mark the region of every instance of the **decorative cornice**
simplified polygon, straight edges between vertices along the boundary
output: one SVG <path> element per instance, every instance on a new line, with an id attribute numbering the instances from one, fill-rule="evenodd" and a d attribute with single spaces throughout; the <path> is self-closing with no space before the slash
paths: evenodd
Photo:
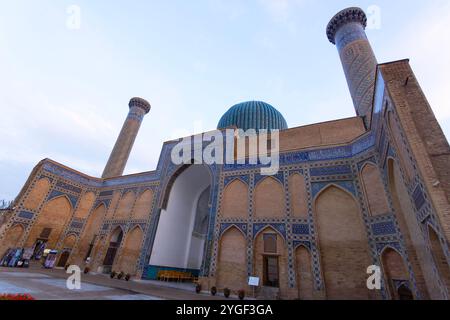
<path id="1" fill-rule="evenodd" d="M 137 97 L 135 97 L 131 99 L 129 103 L 129 107 L 138 107 L 143 109 L 146 113 L 146 114 L 150 112 L 151 106 L 149 102 L 148 102 L 144 99 Z"/>
<path id="2" fill-rule="evenodd" d="M 335 44 L 335 35 L 339 28 L 345 24 L 353 22 L 360 22 L 364 29 L 367 25 L 367 16 L 361 8 L 355 7 L 351 7 L 341 11 L 334 16 L 330 21 L 327 27 L 326 31 L 328 39 L 331 43 Z"/>

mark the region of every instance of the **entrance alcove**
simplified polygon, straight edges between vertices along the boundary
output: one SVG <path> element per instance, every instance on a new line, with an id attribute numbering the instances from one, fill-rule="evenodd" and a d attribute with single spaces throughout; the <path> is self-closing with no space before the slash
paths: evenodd
<path id="1" fill-rule="evenodd" d="M 192 271 L 199 271 L 202 265 L 204 248 L 209 221 L 209 200 L 211 185 L 211 176 L 207 167 L 203 165 L 193 165 L 183 168 L 175 174 L 173 179 L 166 190 L 164 204 L 162 208 L 150 260 L 150 266 L 159 270 L 178 269 Z"/>
<path id="2" fill-rule="evenodd" d="M 122 241 L 123 235 L 123 231 L 121 227 L 117 227 L 111 234 L 110 237 L 107 251 L 106 252 L 103 263 L 103 271 L 104 273 L 108 273 L 112 271 L 112 266 L 114 265 L 116 256 L 119 248 Z"/>

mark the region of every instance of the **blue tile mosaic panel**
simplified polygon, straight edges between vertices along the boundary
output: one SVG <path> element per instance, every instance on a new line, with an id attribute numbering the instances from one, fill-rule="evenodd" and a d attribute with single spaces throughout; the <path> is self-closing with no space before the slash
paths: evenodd
<path id="1" fill-rule="evenodd" d="M 296 235 L 309 235 L 310 233 L 310 229 L 308 224 L 293 224 L 292 227 L 292 233 Z"/>
<path id="2" fill-rule="evenodd" d="M 417 186 L 413 194 L 414 203 L 417 210 L 420 210 L 424 205 L 426 201 L 424 195 L 420 186 Z"/>
<path id="3" fill-rule="evenodd" d="M 286 227 L 284 223 L 268 223 L 270 224 L 264 223 L 255 223 L 253 226 L 253 237 L 255 238 L 256 236 L 259 232 L 267 227 L 271 227 L 276 230 L 286 239 Z"/>
<path id="4" fill-rule="evenodd" d="M 65 196 L 69 199 L 71 203 L 73 208 L 75 208 L 78 201 L 78 197 L 74 196 L 70 194 L 64 193 L 60 191 L 56 190 L 53 190 L 50 194 L 47 199 L 47 201 L 49 201 L 56 198 L 61 196 Z"/>
<path id="5" fill-rule="evenodd" d="M 375 236 L 386 235 L 396 234 L 396 229 L 394 223 L 391 221 L 387 221 L 389 222 L 384 222 L 376 223 L 371 225 L 372 231 Z"/>
<path id="6" fill-rule="evenodd" d="M 347 174 L 351 174 L 352 172 L 351 166 L 347 165 L 343 165 L 341 166 L 327 167 L 311 168 L 310 171 L 311 176 L 319 176 L 336 175 Z"/>
<path id="7" fill-rule="evenodd" d="M 27 211 L 20 211 L 18 215 L 21 218 L 28 219 L 32 219 L 34 217 L 34 213 Z"/>

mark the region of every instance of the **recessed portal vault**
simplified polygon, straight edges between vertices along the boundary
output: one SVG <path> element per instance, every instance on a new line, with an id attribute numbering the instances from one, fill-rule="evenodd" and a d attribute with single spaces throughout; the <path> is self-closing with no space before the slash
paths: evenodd
<path id="1" fill-rule="evenodd" d="M 209 200 L 211 181 L 211 177 L 207 167 L 200 165 L 192 165 L 181 173 L 176 179 L 171 187 L 166 208 L 162 209 L 157 230 L 150 262 L 151 265 L 156 266 L 187 269 L 200 269 L 202 264 L 204 247 L 209 217 Z"/>

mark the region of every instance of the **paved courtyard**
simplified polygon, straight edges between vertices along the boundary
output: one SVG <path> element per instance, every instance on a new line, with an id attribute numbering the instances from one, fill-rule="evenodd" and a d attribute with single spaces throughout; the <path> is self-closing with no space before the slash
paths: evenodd
<path id="1" fill-rule="evenodd" d="M 69 290 L 66 286 L 66 279 L 55 278 L 49 275 L 33 272 L 23 272 L 5 271 L 0 272 L 0 293 L 15 294 L 29 294 L 38 300 L 129 300 L 160 300 L 161 298 L 134 292 L 128 290 L 112 288 L 107 286 L 90 284 L 91 283 L 81 283 L 81 290 Z"/>
<path id="2" fill-rule="evenodd" d="M 195 294 L 193 284 L 184 284 L 180 285 L 172 284 L 166 284 L 155 281 L 144 281 L 140 280 L 130 281 L 111 279 L 107 275 L 97 274 L 81 275 L 81 290 L 69 290 L 66 285 L 66 281 L 69 275 L 63 270 L 48 270 L 40 268 L 21 269 L 0 267 L 0 294 L 29 294 L 37 300 L 191 300 L 224 299 L 219 296 L 213 297 L 208 294 Z"/>

